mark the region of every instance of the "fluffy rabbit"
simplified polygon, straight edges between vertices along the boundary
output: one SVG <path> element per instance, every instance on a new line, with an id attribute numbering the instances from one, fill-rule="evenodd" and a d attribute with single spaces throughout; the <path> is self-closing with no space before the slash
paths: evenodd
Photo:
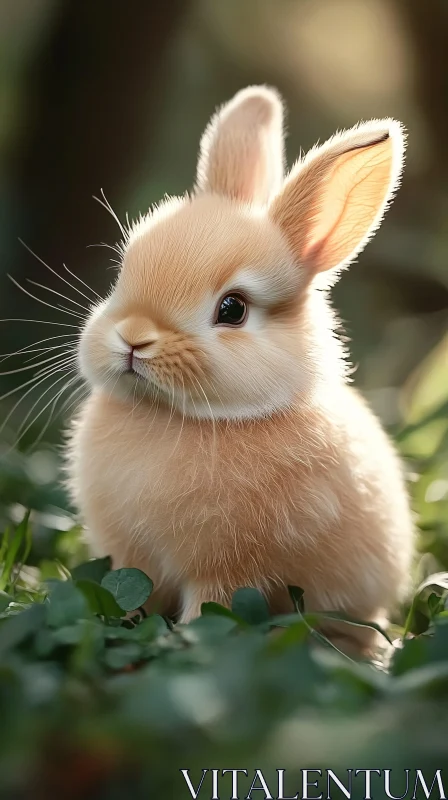
<path id="1" fill-rule="evenodd" d="M 302 586 L 307 610 L 333 610 L 374 622 L 382 622 L 407 589 L 412 552 L 413 528 L 400 462 L 379 423 L 355 389 L 349 385 L 347 364 L 326 292 L 340 270 L 355 258 L 379 225 L 400 179 L 405 141 L 401 124 L 389 119 L 360 124 L 313 149 L 283 177 L 283 109 L 278 93 L 266 87 L 251 87 L 241 91 L 214 115 L 202 138 L 194 193 L 165 201 L 128 230 L 120 274 L 108 298 L 93 310 L 80 338 L 78 365 L 91 390 L 73 426 L 68 453 L 71 492 L 85 522 L 94 554 L 111 554 L 114 566 L 136 566 L 153 578 L 156 587 L 151 606 L 186 622 L 199 615 L 203 601 L 229 602 L 235 588 L 254 585 L 264 592 L 274 612 L 292 611 L 287 584 Z M 336 623 L 325 631 L 347 650 L 369 653 L 376 641 L 373 631 Z"/>

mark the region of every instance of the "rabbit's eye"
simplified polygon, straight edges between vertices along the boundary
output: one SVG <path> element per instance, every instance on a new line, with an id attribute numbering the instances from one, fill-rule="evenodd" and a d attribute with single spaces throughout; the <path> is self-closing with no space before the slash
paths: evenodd
<path id="1" fill-rule="evenodd" d="M 236 326 L 240 325 L 245 321 L 247 314 L 247 305 L 245 299 L 239 294 L 232 294 L 224 297 L 220 302 L 217 313 L 216 324 Z"/>

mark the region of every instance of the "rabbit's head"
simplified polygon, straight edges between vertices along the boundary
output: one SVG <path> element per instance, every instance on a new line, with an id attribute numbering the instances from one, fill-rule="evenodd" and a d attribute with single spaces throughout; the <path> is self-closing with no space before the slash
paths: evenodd
<path id="1" fill-rule="evenodd" d="M 196 185 L 191 195 L 166 201 L 131 228 L 125 242 L 121 271 L 108 299 L 94 309 L 80 339 L 80 362 L 82 373 L 92 385 L 117 394 L 125 401 L 158 402 L 190 416 L 232 419 L 251 418 L 278 411 L 297 401 L 309 402 L 317 383 L 331 379 L 330 375 L 341 374 L 340 353 L 334 341 L 321 292 L 316 291 L 324 273 L 334 275 L 355 258 L 377 228 L 397 186 L 403 162 L 404 140 L 401 124 L 389 119 L 364 123 L 334 137 L 297 162 L 284 180 L 283 171 L 283 108 L 277 92 L 261 86 L 243 90 L 217 112 L 206 129 L 201 142 Z"/>

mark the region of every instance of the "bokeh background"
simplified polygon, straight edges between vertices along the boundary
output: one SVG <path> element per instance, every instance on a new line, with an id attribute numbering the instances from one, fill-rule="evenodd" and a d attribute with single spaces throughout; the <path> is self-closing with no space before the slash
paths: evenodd
<path id="1" fill-rule="evenodd" d="M 269 83 L 279 88 L 288 106 L 287 154 L 290 165 L 301 150 L 362 119 L 391 116 L 403 121 L 408 131 L 407 165 L 402 186 L 379 234 L 335 288 L 333 297 L 352 343 L 355 379 L 392 433 L 408 426 L 399 440 L 407 464 L 427 567 L 448 566 L 448 379 L 448 6 L 445 0 L 262 0 L 135 0 L 126 3 L 102 0 L 0 0 L 0 316 L 76 324 L 79 318 L 37 303 L 8 280 L 7 273 L 47 303 L 83 310 L 52 293 L 26 282 L 28 278 L 85 305 L 86 301 L 26 250 L 19 239 L 87 296 L 92 294 L 63 269 L 63 264 L 101 296 L 114 278 L 116 254 L 99 244 L 113 245 L 121 236 L 116 220 L 91 196 L 104 194 L 121 221 L 135 217 L 166 194 L 182 193 L 193 184 L 199 136 L 216 106 L 250 83 Z M 52 408 L 62 381 L 39 400 L 52 381 L 72 373 L 57 373 L 30 390 L 33 369 L 0 376 L 0 515 L 18 520 L 27 506 L 36 510 L 43 556 L 50 530 L 56 539 L 73 524 L 66 516 L 67 501 L 58 483 L 60 434 L 81 393 L 71 395 L 79 384 L 71 383 Z M 50 355 L 30 348 L 32 342 L 75 329 L 20 322 L 0 322 L 1 351 L 4 355 L 29 346 L 29 350 L 4 360 L 1 366 L 7 374 Z M 429 414 L 426 425 L 408 428 Z"/>

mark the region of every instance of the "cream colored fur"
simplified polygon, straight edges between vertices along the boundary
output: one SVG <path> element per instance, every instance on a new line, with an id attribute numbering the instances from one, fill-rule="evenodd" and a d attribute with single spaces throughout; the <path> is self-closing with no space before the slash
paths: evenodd
<path id="1" fill-rule="evenodd" d="M 214 117 L 202 140 L 196 190 L 192 197 L 172 199 L 137 223 L 126 242 L 122 269 L 110 296 L 93 312 L 80 341 L 80 368 L 92 391 L 73 426 L 68 456 L 71 491 L 85 522 L 93 553 L 112 555 L 114 566 L 136 566 L 149 573 L 157 587 L 151 606 L 191 621 L 209 599 L 228 604 L 235 588 L 252 585 L 264 591 L 274 612 L 291 610 L 286 585 L 295 584 L 304 588 L 306 609 L 332 610 L 381 622 L 407 590 L 412 552 L 412 522 L 400 463 L 380 425 L 357 392 L 347 384 L 347 367 L 322 282 L 351 261 L 378 225 L 400 177 L 404 138 L 399 124 L 390 120 L 365 124 L 336 137 L 295 166 L 283 184 L 282 106 L 278 94 L 264 87 L 250 87 L 239 94 Z M 247 323 L 238 329 L 214 325 L 216 304 L 228 292 L 244 293 L 250 303 Z M 360 629 L 334 626 L 329 633 L 364 652 L 374 645 L 375 636 Z M 134 374 L 126 372 L 132 345 Z"/>

